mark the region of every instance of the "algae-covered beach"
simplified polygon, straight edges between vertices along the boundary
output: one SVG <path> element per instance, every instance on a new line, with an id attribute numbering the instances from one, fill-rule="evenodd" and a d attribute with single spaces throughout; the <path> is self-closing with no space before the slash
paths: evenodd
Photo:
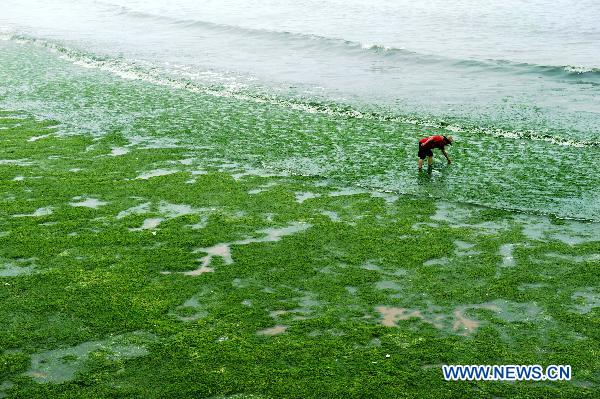
<path id="1" fill-rule="evenodd" d="M 98 56 L 99 40 L 92 51 L 77 43 L 11 31 L 0 42 L 0 397 L 21 398 L 419 398 L 596 398 L 600 392 L 600 212 L 600 149 L 596 128 L 592 127 L 598 100 L 598 71 L 556 76 L 537 70 L 516 73 L 510 82 L 535 78 L 538 89 L 564 93 L 560 119 L 549 104 L 504 100 L 506 109 L 496 114 L 444 115 L 373 106 L 308 94 L 300 84 L 284 93 L 280 87 L 235 86 L 226 74 L 208 84 L 211 69 L 200 77 L 169 72 L 125 54 Z M 442 365 L 570 365 L 570 381 L 444 381 Z M 430 133 L 454 134 L 450 166 L 437 153 L 432 171 L 419 173 L 416 168 L 416 142 Z M 349 58 L 354 51 L 373 65 L 404 62 L 403 53 L 336 42 Z M 286 45 L 317 54 L 315 37 L 285 36 Z M 518 67 L 500 64 L 478 70 L 502 78 Z M 246 29 L 240 34 L 258 42 L 273 40 L 265 32 Z M 232 27 L 201 25 L 219 37 L 234 34 Z M 144 23 L 166 23 L 163 19 L 133 14 Z"/>

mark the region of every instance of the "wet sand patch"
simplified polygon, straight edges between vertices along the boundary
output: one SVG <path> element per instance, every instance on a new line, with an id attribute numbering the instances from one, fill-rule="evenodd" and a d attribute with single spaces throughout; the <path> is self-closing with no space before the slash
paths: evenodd
<path id="1" fill-rule="evenodd" d="M 194 253 L 203 252 L 207 255 L 199 259 L 201 266 L 194 270 L 180 273 L 190 276 L 195 276 L 201 274 L 201 270 L 206 270 L 211 263 L 214 257 L 220 257 L 226 265 L 232 264 L 233 260 L 231 255 L 230 244 L 226 243 L 221 243 L 215 245 L 211 247 L 195 249 Z"/>
<path id="2" fill-rule="evenodd" d="M 454 307 L 450 313 L 443 312 L 442 309 L 435 306 L 429 305 L 427 310 L 411 309 L 399 307 L 392 307 L 380 306 L 375 309 L 382 315 L 381 325 L 390 327 L 394 327 L 398 326 L 397 322 L 413 318 L 417 318 L 441 330 L 445 330 L 460 335 L 466 336 L 475 332 L 483 323 L 483 322 L 468 315 L 468 313 L 477 310 L 487 310 L 491 311 L 499 318 L 506 322 L 533 322 L 540 321 L 543 311 L 534 303 L 518 303 L 510 301 L 497 299 L 493 301 L 479 304 L 461 305 Z"/>
<path id="3" fill-rule="evenodd" d="M 461 309 L 456 309 L 454 312 L 454 317 L 455 319 L 452 328 L 453 330 L 461 335 L 467 335 L 475 331 L 479 327 L 481 323 L 474 319 L 470 319 L 466 317 Z"/>
<path id="4" fill-rule="evenodd" d="M 389 307 L 381 306 L 376 308 L 377 311 L 380 312 L 383 318 L 381 322 L 383 326 L 392 327 L 397 327 L 396 321 L 407 320 L 411 318 L 417 318 L 422 320 L 427 321 L 420 311 L 416 310 L 412 310 L 405 308 Z"/>
<path id="5" fill-rule="evenodd" d="M 262 335 L 272 336 L 284 333 L 288 328 L 288 326 L 282 325 L 276 325 L 276 326 L 257 331 L 257 334 Z"/>

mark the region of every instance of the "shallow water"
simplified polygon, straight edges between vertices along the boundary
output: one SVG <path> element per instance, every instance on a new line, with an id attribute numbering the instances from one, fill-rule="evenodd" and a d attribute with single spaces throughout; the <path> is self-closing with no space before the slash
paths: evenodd
<path id="1" fill-rule="evenodd" d="M 175 95 L 158 80 L 145 81 L 125 81 L 104 70 L 82 69 L 43 47 L 30 42 L 16 43 L 10 40 L 1 42 L 3 56 L 10 61 L 0 65 L 0 74 L 6 82 L 7 91 L 0 105 L 28 109 L 35 113 L 56 118 L 63 122 L 62 132 L 103 134 L 116 129 L 126 134 L 134 146 L 151 148 L 181 146 L 185 141 L 192 147 L 213 147 L 211 158 L 200 157 L 194 171 L 206 166 L 231 162 L 235 177 L 239 179 L 288 173 L 329 178 L 347 188 L 330 194 L 343 196 L 369 192 L 384 192 L 391 202 L 394 194 L 410 194 L 485 205 L 490 207 L 556 214 L 560 216 L 593 219 L 600 213 L 599 176 L 589 172 L 598 168 L 598 147 L 554 144 L 546 141 L 491 137 L 474 131 L 467 134 L 450 151 L 456 162 L 450 167 L 437 167 L 431 177 L 419 176 L 415 169 L 415 141 L 429 131 L 426 127 L 325 111 L 312 112 L 287 102 L 260 101 L 246 96 L 237 98 L 200 90 L 187 90 L 185 85 L 178 87 Z M 66 92 L 67 96 L 96 104 L 85 109 L 51 98 L 49 92 Z M 169 167 L 140 172 L 139 178 L 150 178 L 177 172 Z M 39 79 L 48 81 L 49 87 L 43 91 L 36 89 Z M 156 109 L 166 102 L 169 109 L 158 114 Z M 25 62 L 31 63 L 32 68 L 16 68 Z M 96 93 L 91 99 L 83 95 L 90 90 Z M 27 88 L 20 91 L 9 89 L 17 86 Z M 544 161 L 530 162 L 525 160 L 539 159 Z M 258 169 L 248 163 L 262 165 Z"/>
<path id="2" fill-rule="evenodd" d="M 105 340 L 85 342 L 73 347 L 51 350 L 44 352 L 33 354 L 31 358 L 31 363 L 28 370 L 25 374 L 40 383 L 62 383 L 73 379 L 77 371 L 81 370 L 84 366 L 86 361 L 92 352 L 100 350 L 108 352 L 107 357 L 111 360 L 129 359 L 144 356 L 148 354 L 146 347 L 147 343 L 155 340 L 155 336 L 147 333 L 135 332 L 137 333 L 126 334 L 110 337 Z"/>
<path id="3" fill-rule="evenodd" d="M 89 198 L 77 197 L 72 200 L 77 201 L 75 202 L 70 202 L 69 204 L 74 207 L 85 207 L 89 208 L 96 209 L 99 207 L 107 204 L 107 202 L 102 201 L 98 199 L 93 198 Z"/>
<path id="4" fill-rule="evenodd" d="M 313 10 L 314 1 L 278 2 L 262 0 L 250 6 L 240 1 L 198 3 L 185 0 L 164 4 L 156 1 L 110 0 L 105 2 L 60 0 L 53 2 L 9 0 L 0 18 L 1 79 L 0 107 L 29 111 L 62 122 L 59 134 L 88 132 L 99 135 L 117 131 L 125 133 L 130 144 L 109 150 L 116 156 L 131 148 L 178 148 L 184 145 L 210 151 L 210 157 L 199 158 L 193 169 L 228 163 L 236 180 L 287 173 L 331 179 L 346 189 L 331 195 L 346 195 L 374 190 L 390 202 L 400 193 L 492 207 L 599 221 L 600 209 L 600 178 L 597 174 L 600 144 L 597 122 L 600 112 L 600 58 L 597 2 L 492 2 L 484 4 L 463 0 L 422 4 L 399 2 L 323 1 Z M 432 133 L 452 134 L 457 138 L 449 153 L 455 161 L 449 168 L 436 160 L 433 174 L 420 176 L 415 172 L 417 139 Z M 152 178 L 176 171 L 168 168 L 140 172 L 139 179 Z M 1 160 L 25 167 L 28 160 Z M 488 232 L 503 226 L 480 226 Z M 528 15 L 529 24 L 513 16 Z M 296 12 L 310 6 L 313 13 Z"/>

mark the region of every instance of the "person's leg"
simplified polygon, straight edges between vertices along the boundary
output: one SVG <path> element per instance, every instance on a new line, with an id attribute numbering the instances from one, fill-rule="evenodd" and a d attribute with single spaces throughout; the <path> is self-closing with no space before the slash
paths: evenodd
<path id="1" fill-rule="evenodd" d="M 424 159 L 420 158 L 419 157 L 418 164 L 418 169 L 421 170 L 422 168 Z"/>
<path id="2" fill-rule="evenodd" d="M 432 160 L 433 156 L 431 155 L 432 156 L 428 156 L 428 167 L 431 167 L 432 165 Z"/>

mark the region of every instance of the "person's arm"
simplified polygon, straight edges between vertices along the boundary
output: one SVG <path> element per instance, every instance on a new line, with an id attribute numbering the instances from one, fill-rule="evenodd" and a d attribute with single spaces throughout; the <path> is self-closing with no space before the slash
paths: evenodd
<path id="1" fill-rule="evenodd" d="M 441 150 L 443 155 L 444 155 L 447 160 L 448 164 L 451 164 L 451 160 L 448 155 L 445 149 L 446 148 L 442 148 Z"/>

